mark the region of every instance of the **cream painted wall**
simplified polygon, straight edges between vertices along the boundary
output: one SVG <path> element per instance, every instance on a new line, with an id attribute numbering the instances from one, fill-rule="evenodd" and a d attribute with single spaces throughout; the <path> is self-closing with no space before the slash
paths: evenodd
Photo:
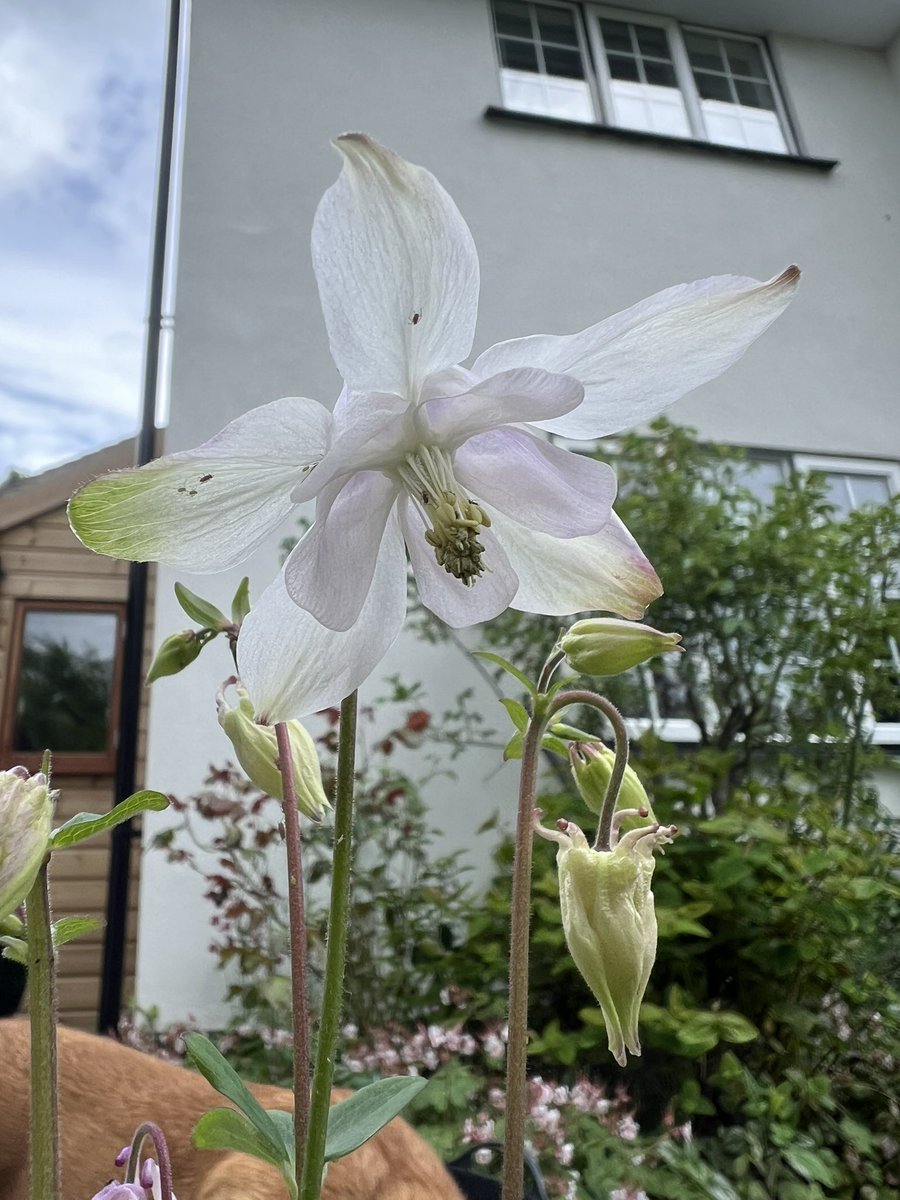
<path id="1" fill-rule="evenodd" d="M 315 206 L 340 165 L 328 139 L 343 130 L 363 128 L 438 175 L 470 222 L 482 259 L 482 307 L 475 350 L 525 332 L 572 332 L 673 283 L 725 271 L 768 277 L 795 260 L 805 271 L 805 285 L 794 307 L 728 375 L 679 402 L 670 414 L 710 437 L 743 444 L 900 459 L 897 389 L 900 343 L 896 335 L 900 280 L 900 161 L 897 144 L 900 95 L 884 52 L 774 35 L 771 44 L 807 154 L 841 160 L 831 174 L 715 153 L 613 140 L 534 125 L 489 123 L 481 114 L 499 98 L 487 0 L 255 0 L 194 0 L 185 144 L 169 450 L 192 446 L 250 407 L 283 395 L 304 394 L 330 402 L 340 383 L 329 357 L 307 245 Z M 206 950 L 208 913 L 195 880 L 149 855 L 144 870 L 138 993 L 141 1003 L 164 1003 L 162 1018 L 218 1019 L 222 986 Z M 185 679 L 156 683 L 151 708 L 148 784 L 184 795 L 198 787 L 208 762 L 227 757 L 214 714 L 213 694 L 230 666 L 209 650 Z M 444 848 L 472 847 L 474 830 L 496 805 L 511 813 L 514 773 L 486 753 L 468 760 L 464 783 L 443 782 L 433 789 L 435 817 L 446 829 Z M 438 712 L 477 677 L 455 651 L 401 641 L 367 690 L 373 696 L 391 671 L 426 679 L 430 707 Z M 259 591 L 277 569 L 276 538 L 245 567 L 212 580 L 159 571 L 157 637 L 186 624 L 171 595 L 175 578 L 224 603 L 246 570 Z M 482 691 L 481 702 L 502 729 L 494 698 Z M 474 853 L 483 870 L 486 846 Z"/>

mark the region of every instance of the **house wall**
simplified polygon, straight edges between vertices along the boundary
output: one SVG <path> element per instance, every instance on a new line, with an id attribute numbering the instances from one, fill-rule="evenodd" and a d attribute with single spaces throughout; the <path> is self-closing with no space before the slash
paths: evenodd
<path id="1" fill-rule="evenodd" d="M 832 173 L 720 153 L 605 138 L 531 124 L 488 122 L 483 110 L 500 99 L 487 0 L 344 0 L 326 5 L 307 0 L 194 0 L 181 204 L 176 324 L 168 451 L 195 445 L 247 408 L 284 395 L 337 396 L 340 381 L 330 359 L 309 256 L 309 231 L 317 202 L 340 168 L 328 139 L 347 129 L 364 129 L 439 175 L 471 226 L 482 260 L 482 298 L 475 352 L 506 336 L 576 330 L 669 285 L 710 274 L 733 272 L 767 278 L 796 260 L 804 268 L 805 285 L 791 309 L 728 375 L 680 401 L 669 414 L 711 438 L 755 446 L 900 459 L 896 398 L 900 351 L 895 325 L 900 295 L 900 161 L 896 141 L 900 96 L 884 52 L 777 34 L 769 40 L 807 154 L 841 160 Z M 191 1007 L 214 1019 L 221 982 L 196 952 L 206 943 L 208 915 L 197 883 L 151 859 L 146 864 L 139 994 L 144 1003 L 161 1001 L 160 972 L 166 972 L 165 1000 L 173 1016 Z M 216 649 L 198 661 L 192 695 L 207 697 L 184 722 L 185 692 L 176 681 L 162 681 L 152 701 L 149 781 L 184 795 L 198 786 L 205 763 L 226 758 L 211 699 L 229 664 Z M 470 847 L 483 870 L 486 852 L 473 832 L 494 807 L 510 813 L 515 773 L 486 751 L 467 760 L 465 785 L 442 779 L 430 791 L 435 819 L 445 828 L 444 848 Z M 429 707 L 440 712 L 462 687 L 479 684 L 474 671 L 453 648 L 413 646 L 406 638 L 385 662 L 380 678 L 392 671 L 427 680 Z M 184 624 L 170 594 L 176 577 L 222 604 L 247 572 L 259 590 L 278 568 L 275 539 L 244 566 L 212 581 L 161 570 L 157 640 Z M 498 729 L 505 719 L 484 689 L 478 698 Z M 181 932 L 176 945 L 166 932 L 175 919 Z"/>
<path id="2" fill-rule="evenodd" d="M 127 592 L 128 564 L 95 556 L 78 543 L 68 526 L 64 505 L 0 532 L 0 702 L 8 703 L 16 602 L 22 600 L 125 602 Z M 50 882 L 54 916 L 87 915 L 105 918 L 110 837 L 109 833 L 52 856 Z M 91 1030 L 96 1029 L 101 979 L 103 932 L 101 928 L 60 948 L 58 983 L 60 1017 L 64 1023 Z M 114 788 L 111 774 L 56 774 L 54 784 L 61 792 L 55 818 L 58 825 L 81 811 L 104 812 L 114 804 Z M 140 847 L 136 838 L 132 860 L 132 881 L 129 893 L 124 992 L 126 998 L 134 992 Z M 146 737 L 146 708 L 144 704 L 141 734 L 142 755 Z M 30 488 L 40 484 L 39 478 L 26 484 Z"/>

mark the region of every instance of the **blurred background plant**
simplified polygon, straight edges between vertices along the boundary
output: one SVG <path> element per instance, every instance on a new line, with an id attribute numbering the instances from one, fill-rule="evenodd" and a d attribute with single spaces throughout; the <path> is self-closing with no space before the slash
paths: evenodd
<path id="1" fill-rule="evenodd" d="M 898 825 L 879 805 L 870 773 L 897 763 L 872 743 L 877 723 L 900 721 L 900 693 L 890 646 L 900 633 L 900 509 L 897 502 L 840 516 L 830 506 L 822 477 L 793 477 L 766 493 L 757 464 L 659 421 L 650 440 L 629 435 L 618 440 L 619 513 L 640 539 L 667 588 L 651 612 L 654 625 L 682 633 L 687 654 L 661 658 L 602 684 L 636 733 L 632 756 L 660 820 L 683 828 L 654 877 L 661 943 L 640 1025 L 645 1054 L 621 1072 L 607 1055 L 600 1013 L 565 951 L 552 852 L 535 852 L 532 950 L 531 1134 L 552 1194 L 618 1200 L 644 1196 L 669 1200 L 889 1200 L 900 1187 L 900 1107 L 895 1086 L 900 1052 Z M 487 819 L 480 833 L 495 840 L 494 875 L 483 897 L 468 893 L 458 856 L 435 857 L 424 795 L 439 765 L 430 750 L 442 742 L 445 761 L 470 742 L 494 739 L 465 695 L 447 720 L 433 721 L 417 689 L 397 685 L 385 702 L 405 708 L 401 718 L 370 750 L 360 774 L 360 868 L 356 872 L 342 1079 L 350 1084 L 392 1070 L 431 1074 L 434 1082 L 415 1102 L 410 1115 L 446 1156 L 501 1132 L 502 1009 L 506 986 L 510 846 L 498 817 Z M 165 851 L 207 873 L 218 959 L 239 969 L 229 992 L 240 1008 L 230 1037 L 237 1065 L 257 1078 L 285 1078 L 282 900 L 267 870 L 266 846 L 278 836 L 277 813 L 230 768 L 211 773 L 208 791 L 179 806 L 184 826 L 164 837 Z M 481 630 L 485 643 L 534 677 L 559 632 L 559 621 L 509 612 Z M 308 836 L 306 864 L 312 897 L 309 934 L 315 968 L 324 924 L 315 889 L 327 869 L 328 822 Z M 559 758 L 549 773 L 544 820 L 586 818 Z M 398 746 L 423 752 L 415 782 L 391 758 Z M 416 628 L 428 640 L 459 639 L 420 609 Z M 334 758 L 331 729 L 320 739 L 326 775 Z M 215 871 L 200 866 L 199 845 L 214 852 Z"/>

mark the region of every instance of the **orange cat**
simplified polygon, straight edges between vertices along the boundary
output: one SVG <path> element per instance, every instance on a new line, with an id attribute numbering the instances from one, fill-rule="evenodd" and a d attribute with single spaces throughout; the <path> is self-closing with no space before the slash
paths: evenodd
<path id="1" fill-rule="evenodd" d="M 227 1103 L 196 1073 L 130 1049 L 113 1040 L 60 1027 L 58 1036 L 63 1200 L 88 1200 L 115 1174 L 114 1159 L 142 1121 L 153 1120 L 164 1130 L 172 1159 L 175 1192 L 179 1200 L 286 1200 L 288 1194 L 276 1170 L 266 1164 L 242 1154 L 199 1151 L 191 1146 L 191 1130 L 203 1111 Z M 403 1120 L 395 1119 L 361 1148 L 329 1166 L 322 1200 L 462 1200 L 461 1195 L 432 1149 Z M 29 1028 L 24 1020 L 0 1019 L 0 1200 L 28 1200 Z M 249 1085 L 264 1108 L 292 1109 L 291 1092 L 273 1086 Z"/>

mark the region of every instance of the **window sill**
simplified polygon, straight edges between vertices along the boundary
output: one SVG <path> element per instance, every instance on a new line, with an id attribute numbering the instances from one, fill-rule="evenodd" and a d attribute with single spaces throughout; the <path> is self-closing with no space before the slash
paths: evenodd
<path id="1" fill-rule="evenodd" d="M 838 160 L 818 158 L 737 147 L 697 140 L 541 115 L 489 105 L 483 114 L 487 120 L 525 124 L 580 133 L 588 136 L 609 138 L 716 156 L 735 158 L 793 167 L 799 167 L 827 173 L 839 165 Z"/>

